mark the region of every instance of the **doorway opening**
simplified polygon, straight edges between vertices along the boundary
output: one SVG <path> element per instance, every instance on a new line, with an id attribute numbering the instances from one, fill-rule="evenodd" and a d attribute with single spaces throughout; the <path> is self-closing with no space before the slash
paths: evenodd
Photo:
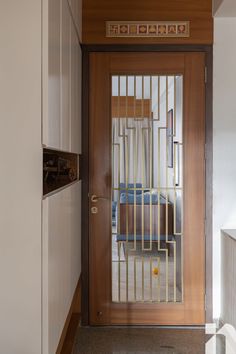
<path id="1" fill-rule="evenodd" d="M 89 264 L 83 272 L 84 284 L 89 280 L 88 288 L 84 289 L 83 302 L 89 309 L 83 318 L 83 322 L 92 325 L 129 324 L 188 325 L 201 325 L 205 323 L 205 256 L 209 249 L 209 245 L 205 249 L 205 107 L 206 96 L 205 75 L 206 56 L 204 52 L 140 52 L 136 53 L 124 52 L 96 52 L 92 50 L 85 54 L 88 58 L 89 86 L 85 85 L 87 94 L 87 106 L 85 112 L 89 118 L 89 124 L 85 124 L 89 137 L 87 148 L 89 167 L 86 173 L 89 178 L 87 186 L 89 193 L 89 207 L 86 212 L 89 219 L 89 240 L 83 240 L 84 250 L 88 249 L 88 258 L 84 257 L 84 264 Z"/>

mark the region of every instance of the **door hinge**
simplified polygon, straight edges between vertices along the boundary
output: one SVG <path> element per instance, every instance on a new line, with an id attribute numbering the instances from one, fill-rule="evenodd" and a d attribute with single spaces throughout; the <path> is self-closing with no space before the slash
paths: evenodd
<path id="1" fill-rule="evenodd" d="M 205 69 L 205 85 L 207 83 L 208 71 L 206 66 Z"/>

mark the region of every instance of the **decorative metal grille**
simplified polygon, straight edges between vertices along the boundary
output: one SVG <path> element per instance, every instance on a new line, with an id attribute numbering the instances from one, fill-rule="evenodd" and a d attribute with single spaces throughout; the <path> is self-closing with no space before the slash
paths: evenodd
<path id="1" fill-rule="evenodd" d="M 182 231 L 183 219 L 183 150 L 182 135 L 183 115 L 182 111 L 183 91 L 183 79 L 182 75 L 172 76 L 137 76 L 112 76 L 112 225 L 112 302 L 181 302 L 183 298 L 183 235 Z"/>

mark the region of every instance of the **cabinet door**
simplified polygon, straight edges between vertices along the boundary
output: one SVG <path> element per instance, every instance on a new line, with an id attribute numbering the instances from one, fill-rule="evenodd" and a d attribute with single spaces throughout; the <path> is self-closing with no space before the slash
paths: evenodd
<path id="1" fill-rule="evenodd" d="M 60 104 L 60 1 L 56 0 L 48 0 L 48 34 L 46 33 L 45 37 L 45 41 L 47 41 L 47 34 L 48 36 L 48 77 L 46 74 L 45 81 L 48 79 L 48 87 L 44 86 L 44 90 L 48 90 L 48 109 L 45 110 L 45 116 L 43 121 L 44 125 L 44 130 L 43 143 L 48 146 L 58 149 L 60 149 L 60 131 L 61 127 L 60 120 L 61 115 Z M 47 70 L 46 66 L 44 70 Z M 45 101 L 44 104 L 47 104 Z M 46 50 L 45 53 L 46 56 Z"/>
<path id="2" fill-rule="evenodd" d="M 43 200 L 43 248 L 42 252 L 43 270 L 43 354 L 50 354 L 55 353 L 60 339 L 62 329 L 66 320 L 81 271 L 81 221 L 80 217 L 81 211 L 81 182 L 78 182 L 53 195 Z"/>
<path id="3" fill-rule="evenodd" d="M 70 48 L 71 42 L 70 37 L 71 21 L 67 0 L 62 0 L 62 11 L 61 38 L 61 98 L 61 149 L 65 151 L 70 151 L 70 146 L 71 114 L 70 110 L 71 80 L 70 55 Z"/>
<path id="4" fill-rule="evenodd" d="M 48 13 L 43 15 L 48 19 L 45 23 L 44 40 L 44 76 L 43 93 L 44 99 L 43 128 L 43 143 L 48 147 L 70 152 L 81 153 L 81 97 L 82 55 L 79 40 L 75 24 L 72 18 L 67 0 L 49 0 L 47 4 L 48 8 Z M 78 1 L 72 1 L 70 5 L 74 15 L 76 17 L 75 9 L 78 13 Z M 48 25 L 48 32 L 46 28 Z"/>
<path id="5" fill-rule="evenodd" d="M 72 152 L 79 153 L 81 152 L 81 76 L 82 72 L 81 68 L 82 64 L 82 56 L 78 38 L 76 32 L 74 25 L 72 23 L 71 30 L 71 148 Z"/>

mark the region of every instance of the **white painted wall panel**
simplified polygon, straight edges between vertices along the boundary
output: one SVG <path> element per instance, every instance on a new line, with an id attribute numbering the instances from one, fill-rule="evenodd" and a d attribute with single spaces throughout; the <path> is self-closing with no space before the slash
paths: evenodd
<path id="1" fill-rule="evenodd" d="M 0 1 L 0 46 L 1 50 L 0 61 L 0 149 L 1 158 L 0 191 L 0 277 L 1 281 L 0 300 L 0 354 L 41 354 L 41 209 L 42 187 L 42 159 L 41 136 L 41 0 L 22 0 L 20 1 Z"/>
<path id="2" fill-rule="evenodd" d="M 236 229 L 236 191 L 235 187 L 236 175 L 236 138 L 236 118 L 235 114 L 236 110 L 235 90 L 236 74 L 235 68 L 236 56 L 235 36 L 236 30 L 236 18 L 215 18 L 214 27 L 215 35 L 214 52 L 214 77 L 213 81 L 214 89 L 213 108 L 214 112 L 213 117 L 213 295 L 214 317 L 219 319 L 220 313 L 220 307 L 221 281 L 220 277 L 221 269 L 221 244 L 220 240 L 221 234 L 221 229 Z"/>

